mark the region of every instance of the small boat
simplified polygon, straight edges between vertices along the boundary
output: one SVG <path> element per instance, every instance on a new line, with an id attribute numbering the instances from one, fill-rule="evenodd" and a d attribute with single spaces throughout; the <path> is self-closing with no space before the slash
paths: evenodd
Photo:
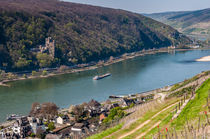
<path id="1" fill-rule="evenodd" d="M 110 95 L 112 96 L 109 96 L 109 98 L 121 98 L 119 97 L 114 95 Z"/>
<path id="2" fill-rule="evenodd" d="M 110 74 L 112 73 L 107 73 L 103 75 L 98 75 L 94 77 L 93 76 L 93 80 L 99 80 L 112 75 Z"/>
<path id="3" fill-rule="evenodd" d="M 121 98 L 125 98 L 127 96 L 118 96 L 112 95 L 108 97 L 112 99 Z"/>
<path id="4" fill-rule="evenodd" d="M 20 118 L 20 116 L 16 114 L 12 114 L 7 117 L 7 121 L 14 120 Z"/>

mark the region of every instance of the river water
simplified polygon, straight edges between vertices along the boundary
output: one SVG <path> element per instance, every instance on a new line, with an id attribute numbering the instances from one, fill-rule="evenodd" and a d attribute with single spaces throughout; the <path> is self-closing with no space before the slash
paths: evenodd
<path id="1" fill-rule="evenodd" d="M 12 113 L 21 114 L 28 114 L 32 103 L 35 102 L 54 102 L 61 108 L 65 108 L 70 106 L 70 104 L 77 104 L 94 99 L 101 101 L 105 100 L 111 95 L 117 95 L 130 94 L 147 91 L 176 83 L 193 76 L 203 71 L 210 70 L 210 62 L 195 62 L 195 59 L 205 56 L 210 55 L 210 50 L 194 50 L 190 51 L 174 52 L 176 51 L 165 53 L 160 53 L 152 55 L 148 55 L 127 60 L 114 64 L 94 70 L 71 74 L 61 75 L 47 78 L 19 81 L 10 83 L 11 87 L 0 87 L 0 122 L 4 121 L 7 115 Z M 112 76 L 96 81 L 91 80 L 95 75 L 107 73 L 108 72 L 112 73 Z"/>

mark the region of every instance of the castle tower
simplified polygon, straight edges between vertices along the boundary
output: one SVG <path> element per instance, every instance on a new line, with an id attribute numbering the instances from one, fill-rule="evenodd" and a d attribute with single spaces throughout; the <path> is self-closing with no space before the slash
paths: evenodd
<path id="1" fill-rule="evenodd" d="M 48 50 L 49 53 L 52 58 L 56 57 L 55 56 L 55 40 L 54 40 L 50 37 L 48 37 L 47 39 L 46 37 L 45 46 Z"/>

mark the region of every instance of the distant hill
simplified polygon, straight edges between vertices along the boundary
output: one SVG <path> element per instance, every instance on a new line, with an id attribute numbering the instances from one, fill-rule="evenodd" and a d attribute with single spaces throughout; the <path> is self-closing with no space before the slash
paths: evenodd
<path id="1" fill-rule="evenodd" d="M 156 20 L 172 26 L 185 34 L 189 35 L 201 35 L 209 37 L 210 33 L 210 8 L 201 10 L 194 11 L 176 12 L 157 13 L 151 14 L 146 14 L 144 15 L 152 18 Z"/>
<path id="2" fill-rule="evenodd" d="M 188 13 L 189 12 L 183 11 L 179 11 L 181 12 L 167 12 L 159 13 L 145 14 L 142 15 L 149 17 L 158 21 L 162 21 L 160 22 L 167 20 L 171 17 L 173 17 L 177 15 Z"/>
<path id="3" fill-rule="evenodd" d="M 163 24 L 139 14 L 137 14 L 122 10 L 118 10 L 93 6 L 60 1 L 56 0 L 0 0 L 0 67 L 5 69 L 14 70 L 23 70 L 58 66 L 61 65 L 71 65 L 79 63 L 83 63 L 100 60 L 125 53 L 126 52 L 132 52 L 144 49 L 166 47 L 172 45 L 181 45 L 192 42 L 191 40 L 185 36 L 181 35 L 178 31 L 167 25 Z M 46 54 L 34 54 L 31 50 L 45 43 L 45 38 L 50 37 L 55 41 L 55 59 Z"/>

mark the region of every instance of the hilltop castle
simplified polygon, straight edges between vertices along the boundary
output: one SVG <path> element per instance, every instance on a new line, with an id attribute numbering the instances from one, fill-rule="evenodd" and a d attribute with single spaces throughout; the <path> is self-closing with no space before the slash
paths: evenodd
<path id="1" fill-rule="evenodd" d="M 49 37 L 47 38 L 46 38 L 44 47 L 43 45 L 41 45 L 39 47 L 39 49 L 41 53 L 48 53 L 53 59 L 55 56 L 55 40 L 54 40 L 50 37 Z"/>
<path id="2" fill-rule="evenodd" d="M 55 54 L 55 40 L 54 40 L 50 37 L 49 37 L 45 39 L 45 44 L 43 45 L 39 45 L 39 47 L 37 48 L 33 48 L 32 47 L 31 52 L 36 53 L 45 53 L 49 54 L 54 60 Z"/>

